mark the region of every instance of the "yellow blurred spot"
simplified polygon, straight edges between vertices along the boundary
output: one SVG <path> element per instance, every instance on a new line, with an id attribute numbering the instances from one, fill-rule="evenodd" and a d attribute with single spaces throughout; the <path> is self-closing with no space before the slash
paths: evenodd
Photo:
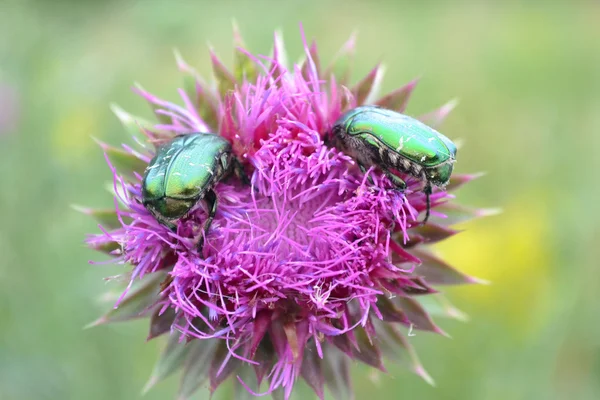
<path id="1" fill-rule="evenodd" d="M 52 153 L 59 162 L 66 166 L 72 166 L 80 164 L 90 155 L 92 151 L 96 151 L 97 147 L 91 136 L 94 132 L 97 125 L 97 114 L 92 106 L 80 105 L 72 108 L 65 112 L 57 122 L 51 134 Z"/>
<path id="2" fill-rule="evenodd" d="M 460 270 L 477 277 L 489 280 L 492 284 L 452 289 L 452 296 L 463 301 L 471 303 L 470 309 L 472 314 L 476 313 L 484 315 L 494 323 L 502 324 L 504 330 L 522 338 L 537 333 L 546 321 L 551 308 L 550 299 L 552 277 L 550 267 L 554 249 L 550 248 L 546 238 L 550 228 L 549 221 L 551 217 L 539 200 L 544 198 L 544 193 L 530 193 L 515 200 L 505 208 L 502 214 L 468 224 L 456 238 L 440 244 L 436 247 L 450 263 Z"/>

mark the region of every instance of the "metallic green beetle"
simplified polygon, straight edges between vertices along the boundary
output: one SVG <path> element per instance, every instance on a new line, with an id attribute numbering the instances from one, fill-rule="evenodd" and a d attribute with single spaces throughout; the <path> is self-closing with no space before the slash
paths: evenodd
<path id="1" fill-rule="evenodd" d="M 242 166 L 232 153 L 231 144 L 225 139 L 215 133 L 194 133 L 177 136 L 158 148 L 156 154 L 149 164 L 145 172 L 142 183 L 142 203 L 160 223 L 172 229 L 176 228 L 175 222 L 189 213 L 201 199 L 205 199 L 209 210 L 208 217 L 204 224 L 204 235 L 207 235 L 217 210 L 217 197 L 213 189 L 217 183 L 234 172 L 243 180 L 247 182 Z M 205 237 L 201 236 L 197 246 L 201 254 Z"/>
<path id="2" fill-rule="evenodd" d="M 410 175 L 425 182 L 424 191 L 426 195 L 427 209 L 423 223 L 427 223 L 430 213 L 430 197 L 432 186 L 444 187 L 449 181 L 456 158 L 457 149 L 453 142 L 443 135 L 418 120 L 394 111 L 374 106 L 361 106 L 346 112 L 335 122 L 330 132 L 329 139 L 333 145 L 355 159 L 364 174 L 367 167 L 374 166 L 379 167 L 400 190 L 406 189 L 406 183 L 391 171 L 395 170 Z"/>

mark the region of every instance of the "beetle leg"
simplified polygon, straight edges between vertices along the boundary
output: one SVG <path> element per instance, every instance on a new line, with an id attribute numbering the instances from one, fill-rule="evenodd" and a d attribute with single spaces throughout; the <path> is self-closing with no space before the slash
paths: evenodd
<path id="1" fill-rule="evenodd" d="M 201 235 L 197 245 L 197 249 L 200 254 L 202 254 L 205 236 L 207 236 L 216 213 L 217 209 L 218 202 L 216 193 L 211 189 L 206 192 L 204 199 L 208 205 L 209 211 L 208 216 L 204 224 L 203 228 L 203 232 Z"/>
<path id="2" fill-rule="evenodd" d="M 406 189 L 406 183 L 399 177 L 388 170 L 386 169 L 383 170 L 388 179 L 394 184 L 398 190 L 402 190 L 402 191 Z"/>
<path id="3" fill-rule="evenodd" d="M 366 168 L 363 164 L 359 163 L 357 163 L 360 170 L 363 174 L 363 175 L 367 173 L 367 169 Z M 371 175 L 369 175 L 367 179 L 368 179 L 371 185 L 374 185 L 374 181 Z"/>
<path id="4" fill-rule="evenodd" d="M 234 173 L 241 182 L 246 185 L 250 185 L 252 183 L 251 182 L 244 169 L 243 166 L 240 161 L 236 158 L 234 158 L 233 161 L 232 165 L 233 171 Z"/>
<path id="5" fill-rule="evenodd" d="M 426 212 L 424 220 L 420 223 L 423 225 L 428 221 L 430 214 L 431 205 L 430 198 L 432 191 L 431 183 L 427 182 L 423 190 L 426 196 Z"/>

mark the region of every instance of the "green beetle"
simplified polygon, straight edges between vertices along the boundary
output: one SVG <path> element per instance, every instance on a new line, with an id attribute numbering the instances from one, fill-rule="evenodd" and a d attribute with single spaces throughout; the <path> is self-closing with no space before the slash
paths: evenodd
<path id="1" fill-rule="evenodd" d="M 402 190 L 406 188 L 406 183 L 391 171 L 395 170 L 410 175 L 425 182 L 424 191 L 426 195 L 427 209 L 423 223 L 427 223 L 430 213 L 430 196 L 433 186 L 444 187 L 449 181 L 456 158 L 457 148 L 451 140 L 418 120 L 394 111 L 374 106 L 361 106 L 346 112 L 335 122 L 330 132 L 328 140 L 336 147 L 355 159 L 363 173 L 372 165 L 381 169 L 397 188 Z"/>
<path id="2" fill-rule="evenodd" d="M 207 235 L 217 210 L 217 197 L 213 189 L 217 183 L 234 172 L 247 184 L 247 179 L 239 162 L 233 155 L 231 144 L 225 139 L 215 133 L 193 133 L 177 136 L 167 143 L 159 147 L 154 157 L 150 162 L 145 172 L 142 183 L 142 202 L 145 208 L 162 224 L 174 230 L 176 227 L 175 222 L 189 213 L 200 200 L 205 200 L 209 209 L 209 213 L 204 225 L 204 235 Z M 201 254 L 205 237 L 201 236 L 197 248 Z"/>

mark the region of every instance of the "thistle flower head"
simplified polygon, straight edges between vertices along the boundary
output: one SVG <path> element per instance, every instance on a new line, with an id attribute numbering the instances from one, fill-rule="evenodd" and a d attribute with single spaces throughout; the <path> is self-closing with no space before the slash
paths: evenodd
<path id="1" fill-rule="evenodd" d="M 281 36 L 276 34 L 272 56 L 255 56 L 245 50 L 236 31 L 235 67 L 231 73 L 211 51 L 216 84 L 208 84 L 177 54 L 178 66 L 186 76 L 186 89 L 180 89 L 181 105 L 161 100 L 139 87 L 135 90 L 151 104 L 160 123 L 154 124 L 130 115 L 115 106 L 115 112 L 132 134 L 135 141 L 118 149 L 101 143 L 113 175 L 114 211 L 83 210 L 100 219 L 101 233 L 89 236 L 86 243 L 132 268 L 126 275 L 128 285 L 113 310 L 96 322 L 101 323 L 150 316 L 150 339 L 167 333 L 170 339 L 150 381 L 150 386 L 183 366 L 182 398 L 188 397 L 208 380 L 211 392 L 232 375 L 238 388 L 255 394 L 271 393 L 289 398 L 296 380 L 301 376 L 322 399 L 326 383 L 338 398 L 349 397 L 348 361 L 355 359 L 384 371 L 383 354 L 401 360 L 410 359 L 409 368 L 430 381 L 401 329 L 420 329 L 444 334 L 431 318 L 426 308 L 437 304 L 449 316 L 461 316 L 433 289 L 438 285 L 471 283 L 477 281 L 457 271 L 428 251 L 426 245 L 456 234 L 448 225 L 461 219 L 482 214 L 447 202 L 454 197 L 447 192 L 473 179 L 476 175 L 455 175 L 445 190 L 438 189 L 431 195 L 432 221 L 423 226 L 418 218 L 427 206 L 422 182 L 406 175 L 407 189 L 399 192 L 376 167 L 362 173 L 352 158 L 325 143 L 330 128 L 343 112 L 362 104 L 377 104 L 403 113 L 416 81 L 378 99 L 376 90 L 383 71 L 378 66 L 355 85 L 349 86 L 348 63 L 353 52 L 353 39 L 346 43 L 329 69 L 320 66 L 316 44 L 305 45 L 306 60 L 298 65 L 287 67 Z M 157 148 L 179 134 L 215 132 L 228 140 L 250 179 L 250 186 L 233 177 L 214 185 L 219 207 L 207 236 L 201 228 L 209 213 L 203 200 L 171 228 L 160 223 L 142 204 L 142 176 Z M 437 126 L 453 106 L 449 104 L 421 118 L 425 122 Z M 205 242 L 200 253 L 196 246 L 201 236 Z"/>

